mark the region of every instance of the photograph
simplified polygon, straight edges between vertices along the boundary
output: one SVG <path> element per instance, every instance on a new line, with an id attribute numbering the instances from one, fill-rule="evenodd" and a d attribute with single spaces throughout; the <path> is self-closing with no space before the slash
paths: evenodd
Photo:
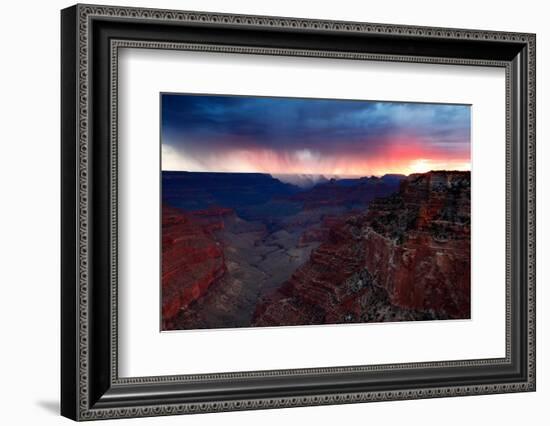
<path id="1" fill-rule="evenodd" d="M 43 4 L 32 25 L 44 34 L 33 55 L 15 55 L 20 66 L 5 69 L 16 74 L 11 108 L 21 120 L 8 120 L 11 174 L 29 181 L 29 190 L 16 181 L 7 188 L 18 194 L 14 215 L 55 206 L 49 219 L 41 214 L 19 227 L 6 220 L 17 236 L 11 251 L 25 254 L 19 264 L 9 263 L 22 296 L 4 299 L 36 303 L 26 321 L 18 303 L 9 317 L 29 322 L 35 337 L 23 348 L 30 354 L 56 338 L 42 331 L 53 305 L 58 345 L 39 365 L 45 375 L 32 388 L 40 410 L 51 410 L 56 400 L 45 389 L 55 390 L 61 416 L 79 421 L 169 416 L 212 413 L 205 420 L 233 415 L 236 423 L 280 424 L 280 409 L 369 403 L 368 418 L 425 425 L 427 404 L 433 418 L 453 418 L 459 425 L 475 422 L 481 412 L 495 413 L 495 423 L 516 424 L 538 418 L 548 395 L 536 387 L 547 374 L 536 340 L 547 333 L 548 320 L 537 320 L 537 267 L 547 251 L 536 249 L 544 233 L 546 206 L 540 203 L 546 177 L 537 178 L 537 116 L 537 82 L 545 74 L 544 52 L 536 48 L 550 41 L 548 27 L 536 7 L 467 7 L 447 12 L 435 2 L 394 5 L 378 3 L 366 7 L 312 3 L 232 5 L 211 1 L 180 11 L 165 4 L 123 6 L 89 4 L 61 5 L 50 18 Z M 20 71 L 56 58 L 47 75 L 37 81 L 45 93 L 22 97 L 21 86 L 35 93 L 37 85 Z M 357 407 L 324 407 L 326 425 L 362 415 Z M 29 99 L 61 106 L 43 109 L 29 127 Z M 59 274 L 60 293 L 43 285 L 49 268 Z M 29 273 L 35 276 L 37 296 L 17 281 Z M 23 229 L 29 231 L 39 264 L 34 268 Z M 47 144 L 53 131 L 60 133 L 60 150 Z M 52 175 L 60 203 L 45 190 Z M 290 422 L 303 423 L 306 410 L 299 409 Z M 15 404 L 14 415 L 29 414 L 27 406 Z M 37 32 L 11 31 L 30 40 Z M 14 376 L 13 388 L 29 382 Z M 22 342 L 20 325 L 10 329 Z M 57 234 L 41 237 L 33 228 Z"/>
<path id="2" fill-rule="evenodd" d="M 248 96 L 225 94 L 160 93 L 161 193 L 161 331 L 180 330 L 471 319 L 470 201 L 471 173 L 471 105 L 391 101 Z"/>

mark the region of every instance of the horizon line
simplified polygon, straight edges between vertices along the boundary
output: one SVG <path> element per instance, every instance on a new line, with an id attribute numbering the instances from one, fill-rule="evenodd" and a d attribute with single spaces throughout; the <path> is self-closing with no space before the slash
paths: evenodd
<path id="1" fill-rule="evenodd" d="M 379 175 L 372 174 L 370 175 L 365 174 L 365 175 L 360 174 L 356 175 L 348 174 L 318 173 L 280 173 L 256 171 L 252 172 L 246 171 L 247 172 L 229 171 L 201 171 L 179 170 L 167 170 L 161 169 L 161 172 L 171 172 L 194 173 L 206 173 L 229 174 L 258 174 L 274 176 L 325 176 L 339 177 L 352 179 L 353 178 L 359 178 L 381 177 L 391 175 L 409 176 L 419 174 L 443 172 L 466 172 L 471 173 L 471 170 L 447 169 L 434 169 L 423 172 L 415 172 L 407 174 L 405 173 L 386 173 Z"/>

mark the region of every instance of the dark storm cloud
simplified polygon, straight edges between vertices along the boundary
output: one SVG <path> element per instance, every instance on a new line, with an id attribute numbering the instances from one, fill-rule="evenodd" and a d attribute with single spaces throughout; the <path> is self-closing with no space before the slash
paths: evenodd
<path id="1" fill-rule="evenodd" d="M 427 151 L 434 151 L 451 155 L 469 153 L 470 133 L 470 110 L 468 106 L 458 105 L 308 99 L 162 94 L 162 144 L 193 157 L 213 151 L 221 152 L 239 149 L 266 149 L 282 153 L 305 149 L 314 150 L 321 156 L 339 154 L 357 155 L 362 154 L 380 154 L 395 140 L 412 140 L 423 145 Z"/>

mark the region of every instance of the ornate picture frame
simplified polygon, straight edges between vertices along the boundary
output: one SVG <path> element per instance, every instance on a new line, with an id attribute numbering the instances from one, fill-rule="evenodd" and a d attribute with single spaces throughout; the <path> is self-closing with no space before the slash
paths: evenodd
<path id="1" fill-rule="evenodd" d="M 530 391 L 535 391 L 535 34 L 347 22 L 87 5 L 77 5 L 61 11 L 62 89 L 61 151 L 62 167 L 62 262 L 61 307 L 62 335 L 61 414 L 74 420 L 86 420 L 317 405 Z M 506 72 L 506 162 L 505 167 L 506 193 L 506 305 L 505 357 L 464 360 L 345 366 L 335 365 L 320 368 L 290 369 L 140 377 L 119 377 L 118 336 L 118 185 L 117 180 L 118 56 L 121 48 L 180 50 L 376 61 L 498 67 Z"/>

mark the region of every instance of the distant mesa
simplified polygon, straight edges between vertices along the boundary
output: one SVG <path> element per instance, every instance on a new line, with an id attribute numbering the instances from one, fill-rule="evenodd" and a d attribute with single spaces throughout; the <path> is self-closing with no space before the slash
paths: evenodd
<path id="1" fill-rule="evenodd" d="M 203 172 L 162 171 L 162 199 L 165 204 L 188 211 L 207 209 L 212 206 L 222 206 L 238 210 L 251 206 L 266 203 L 274 198 L 289 196 L 299 192 L 300 188 L 290 184 L 284 183 L 268 174 L 258 173 L 225 173 Z"/>
<path id="2" fill-rule="evenodd" d="M 325 183 L 321 183 L 308 190 L 296 194 L 290 197 L 291 200 L 303 202 L 303 208 L 309 210 L 325 206 L 344 206 L 348 208 L 356 208 L 365 207 L 375 198 L 388 195 L 398 190 L 401 180 L 396 175 L 391 177 L 364 177 L 357 179 L 332 179 Z"/>

